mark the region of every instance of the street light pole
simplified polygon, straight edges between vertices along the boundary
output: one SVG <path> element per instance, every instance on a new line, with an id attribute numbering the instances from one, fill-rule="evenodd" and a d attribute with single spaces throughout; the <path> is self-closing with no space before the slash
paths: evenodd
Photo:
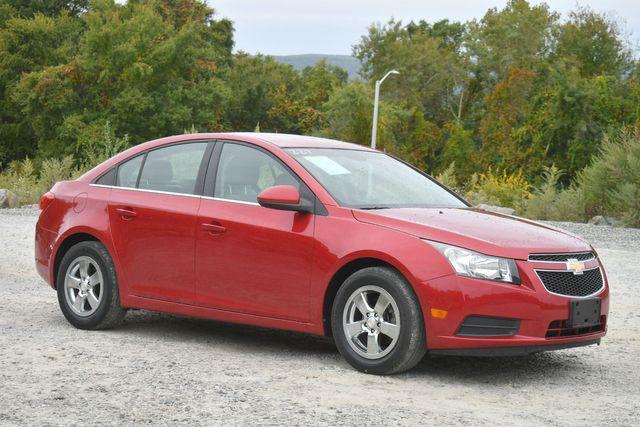
<path id="1" fill-rule="evenodd" d="M 376 148 L 377 124 L 378 117 L 378 113 L 379 95 L 380 87 L 383 82 L 389 75 L 394 74 L 399 74 L 399 72 L 395 70 L 389 70 L 382 79 L 375 81 L 374 109 L 373 114 L 372 132 L 371 139 L 371 148 L 374 149 Z"/>

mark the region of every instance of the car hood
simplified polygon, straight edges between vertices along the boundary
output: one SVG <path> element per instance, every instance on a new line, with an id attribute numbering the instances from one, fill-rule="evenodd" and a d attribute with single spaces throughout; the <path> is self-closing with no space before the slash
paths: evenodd
<path id="1" fill-rule="evenodd" d="M 584 240 L 579 237 L 560 229 L 517 217 L 484 211 L 474 208 L 404 208 L 400 209 L 383 209 L 371 211 L 352 210 L 355 220 L 394 229 L 423 238 L 466 248 L 489 255 L 526 260 L 530 253 L 582 252 L 591 250 L 591 246 Z"/>

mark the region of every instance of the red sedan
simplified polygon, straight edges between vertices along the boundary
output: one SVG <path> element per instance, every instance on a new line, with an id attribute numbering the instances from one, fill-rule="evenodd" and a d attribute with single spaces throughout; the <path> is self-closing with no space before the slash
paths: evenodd
<path id="1" fill-rule="evenodd" d="M 515 217 L 479 211 L 419 170 L 386 154 L 357 145 L 319 138 L 279 134 L 224 133 L 174 136 L 141 144 L 113 157 L 76 180 L 57 183 L 41 200 L 42 212 L 36 227 L 35 259 L 38 273 L 56 290 L 61 310 L 70 323 L 83 330 L 116 326 L 130 307 L 332 336 L 340 352 L 353 367 L 369 373 L 388 374 L 411 369 L 428 351 L 433 354 L 516 355 L 599 343 L 606 332 L 609 298 L 606 276 L 595 250 L 583 239 L 558 229 Z"/>

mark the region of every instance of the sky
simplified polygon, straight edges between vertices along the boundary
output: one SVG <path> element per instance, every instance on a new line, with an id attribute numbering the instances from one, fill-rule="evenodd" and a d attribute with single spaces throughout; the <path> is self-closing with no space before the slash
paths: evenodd
<path id="1" fill-rule="evenodd" d="M 352 45 L 356 44 L 372 22 L 386 22 L 392 17 L 406 21 L 424 19 L 431 22 L 443 19 L 462 21 L 481 18 L 490 7 L 503 8 L 507 0 L 446 0 L 442 1 L 420 0 L 208 0 L 209 5 L 216 9 L 218 17 L 227 17 L 235 23 L 235 51 L 241 50 L 253 54 L 260 53 L 274 55 L 284 55 L 310 53 L 331 54 L 350 54 Z M 596 11 L 607 13 L 622 22 L 632 44 L 637 47 L 640 36 L 640 0 L 548 0 L 549 7 L 564 16 L 578 5 L 587 6 Z M 530 3 L 540 3 L 534 0 Z"/>

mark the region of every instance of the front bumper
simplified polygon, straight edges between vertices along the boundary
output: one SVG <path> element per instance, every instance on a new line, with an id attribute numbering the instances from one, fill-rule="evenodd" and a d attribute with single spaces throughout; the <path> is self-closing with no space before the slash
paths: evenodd
<path id="1" fill-rule="evenodd" d="M 428 351 L 431 355 L 442 356 L 465 356 L 484 357 L 507 356 L 525 356 L 531 354 L 542 352 L 593 345 L 600 345 L 600 338 L 595 339 L 587 339 L 583 340 L 539 345 L 515 346 L 509 347 L 462 348 L 460 349 L 437 349 Z"/>
<path id="2" fill-rule="evenodd" d="M 580 299 L 549 293 L 536 274 L 535 269 L 548 268 L 550 264 L 517 260 L 522 282 L 519 286 L 499 282 L 463 277 L 453 274 L 434 279 L 423 283 L 419 288 L 419 296 L 422 303 L 427 333 L 427 346 L 432 354 L 506 355 L 525 354 L 600 343 L 600 339 L 605 335 L 609 308 L 609 293 L 606 275 L 598 260 L 596 260 L 601 269 L 605 286 L 600 292 L 589 298 L 599 298 L 601 302 L 601 327 L 576 330 L 574 334 L 560 334 L 555 332 L 559 324 L 569 319 L 569 305 L 571 300 Z M 484 316 L 519 320 L 517 332 L 509 336 L 462 336 L 458 333 L 461 325 L 468 316 Z M 443 319 L 431 316 L 432 310 L 444 310 L 448 313 Z M 560 270 L 565 267 L 561 264 L 551 267 Z"/>

